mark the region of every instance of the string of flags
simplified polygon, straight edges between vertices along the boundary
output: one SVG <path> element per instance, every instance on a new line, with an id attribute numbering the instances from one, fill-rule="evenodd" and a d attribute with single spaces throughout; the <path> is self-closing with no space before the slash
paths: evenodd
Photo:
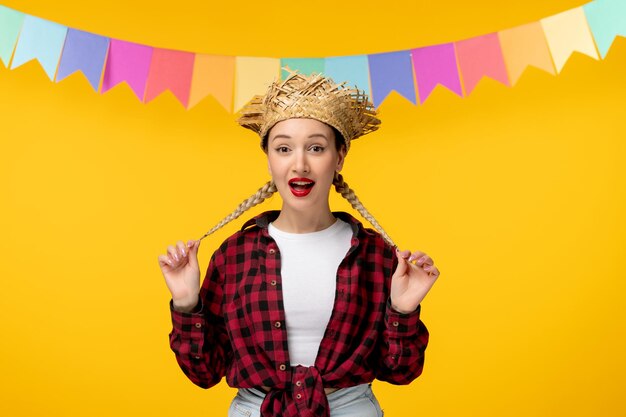
<path id="1" fill-rule="evenodd" d="M 58 82 L 77 71 L 82 72 L 96 92 L 103 94 L 125 81 L 142 103 L 149 103 L 168 89 L 187 110 L 211 94 L 228 112 L 238 111 L 254 94 L 263 94 L 271 81 L 287 75 L 281 68 L 285 66 L 303 73 L 321 72 L 337 81 L 344 81 L 365 91 L 370 97 L 375 107 L 379 106 L 391 92 L 395 91 L 415 105 L 424 103 L 438 83 L 463 98 L 471 93 L 483 77 L 489 77 L 509 87 L 514 86 L 528 65 L 555 75 L 559 73 L 573 52 L 579 52 L 597 60 L 605 57 L 616 36 L 626 37 L 626 0 L 596 0 L 584 5 L 520 26 L 453 42 L 382 53 L 314 58 L 281 58 L 219 55 L 166 49 L 108 37 L 72 28 L 0 5 L 0 60 L 7 68 L 14 69 L 34 59 L 38 61 L 51 81 Z"/>

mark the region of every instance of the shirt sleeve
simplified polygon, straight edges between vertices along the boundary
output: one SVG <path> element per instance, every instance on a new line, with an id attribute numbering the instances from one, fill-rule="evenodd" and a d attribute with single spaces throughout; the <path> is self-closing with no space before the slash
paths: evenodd
<path id="1" fill-rule="evenodd" d="M 390 298 L 388 297 L 385 309 L 382 339 L 379 345 L 380 351 L 376 377 L 380 380 L 399 385 L 408 384 L 421 374 L 424 366 L 425 352 L 429 338 L 429 332 L 420 318 L 421 310 L 421 303 L 413 312 L 405 314 L 398 312 L 392 308 Z M 393 253 L 391 272 L 395 271 L 397 260 Z"/>
<path id="2" fill-rule="evenodd" d="M 217 384 L 225 374 L 228 365 L 232 359 L 232 352 L 222 313 L 222 276 L 220 272 L 220 266 L 223 262 L 223 256 L 219 249 L 213 255 L 200 291 L 198 305 L 190 312 L 181 312 L 174 310 L 172 301 L 170 299 L 170 309 L 173 329 L 169 335 L 170 347 L 175 354 L 178 364 L 186 376 L 195 384 L 203 388 L 209 388 Z"/>

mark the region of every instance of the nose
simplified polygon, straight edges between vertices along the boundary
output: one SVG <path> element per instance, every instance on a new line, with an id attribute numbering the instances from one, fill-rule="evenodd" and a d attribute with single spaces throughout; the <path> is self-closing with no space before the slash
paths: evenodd
<path id="1" fill-rule="evenodd" d="M 309 167 L 308 159 L 305 151 L 301 149 L 294 153 L 294 158 L 293 169 L 294 173 L 308 173 L 310 168 Z"/>

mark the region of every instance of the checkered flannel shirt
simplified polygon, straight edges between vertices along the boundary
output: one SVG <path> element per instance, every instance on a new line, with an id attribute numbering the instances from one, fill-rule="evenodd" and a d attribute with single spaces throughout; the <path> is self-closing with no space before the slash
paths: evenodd
<path id="1" fill-rule="evenodd" d="M 227 239 L 213 254 L 200 290 L 198 306 L 190 313 L 178 312 L 170 305 L 173 328 L 169 336 L 170 345 L 182 370 L 192 382 L 203 388 L 208 388 L 218 383 L 225 375 L 228 386 L 242 388 L 271 387 L 261 406 L 261 417 L 329 417 L 329 409 L 324 387 L 342 388 L 370 382 L 375 378 L 394 384 L 408 384 L 422 373 L 429 332 L 420 319 L 421 304 L 413 313 L 402 314 L 392 310 L 389 298 L 391 276 L 398 263 L 392 247 L 374 230 L 365 227 L 347 212 L 333 212 L 335 216 L 349 223 L 353 231 L 350 249 L 338 268 L 334 307 L 322 340 L 314 366 L 291 365 L 289 360 L 282 290 L 280 253 L 276 243 L 268 232 L 268 224 L 278 216 L 279 211 L 267 211 L 247 221 L 240 230 Z"/>

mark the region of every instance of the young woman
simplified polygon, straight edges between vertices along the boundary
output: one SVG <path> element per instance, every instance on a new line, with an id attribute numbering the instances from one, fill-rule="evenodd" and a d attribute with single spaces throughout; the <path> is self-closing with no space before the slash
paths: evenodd
<path id="1" fill-rule="evenodd" d="M 423 252 L 399 251 L 340 175 L 351 140 L 377 129 L 380 122 L 366 96 L 318 74 L 306 76 L 293 72 L 283 81 L 273 82 L 265 96 L 256 96 L 243 111 L 239 124 L 259 134 L 272 179 L 203 237 L 210 234 L 277 191 L 283 201 L 281 211 L 267 211 L 247 221 L 240 230 L 225 240 L 212 256 L 201 287 L 197 253 L 200 240 L 179 241 L 157 258 L 172 297 L 170 304 L 173 326 L 169 343 L 182 370 L 195 384 L 208 389 L 225 377 L 230 386 L 240 388 L 229 409 L 229 416 L 380 417 L 383 413 L 370 385 L 375 378 L 395 384 L 408 384 L 422 373 L 429 333 L 420 318 L 421 302 L 440 274 L 432 259 Z M 331 212 L 328 199 L 332 185 L 379 231 L 370 229 L 346 212 Z"/>

